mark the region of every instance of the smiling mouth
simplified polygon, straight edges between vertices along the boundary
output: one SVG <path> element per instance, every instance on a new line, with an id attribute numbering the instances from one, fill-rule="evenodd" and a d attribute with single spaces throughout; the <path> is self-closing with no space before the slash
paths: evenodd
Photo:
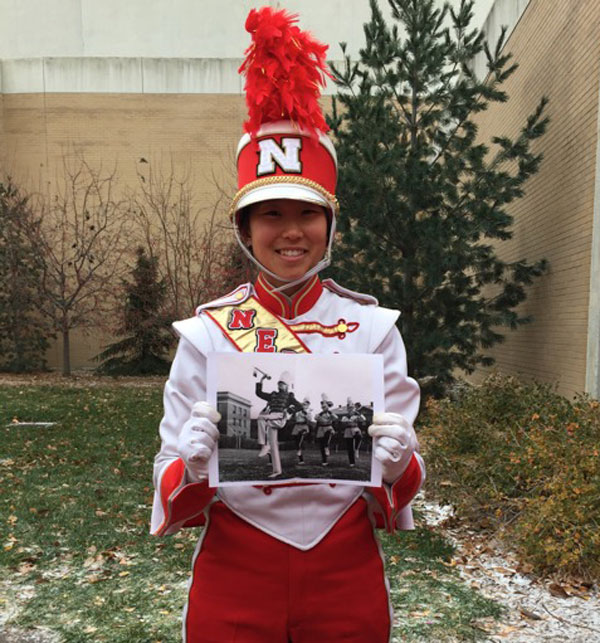
<path id="1" fill-rule="evenodd" d="M 303 249 L 281 249 L 276 251 L 280 256 L 293 258 L 298 257 L 305 255 L 307 251 Z"/>

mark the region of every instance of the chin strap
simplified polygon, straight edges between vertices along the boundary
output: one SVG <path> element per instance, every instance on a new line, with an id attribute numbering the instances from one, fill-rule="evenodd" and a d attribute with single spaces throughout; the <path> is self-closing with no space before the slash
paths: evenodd
<path id="1" fill-rule="evenodd" d="M 282 292 L 290 288 L 303 283 L 328 266 L 331 262 L 331 256 L 333 241 L 336 229 L 336 221 L 335 216 L 332 216 L 328 242 L 325 254 L 321 260 L 301 277 L 293 280 L 282 277 L 271 271 L 258 261 L 250 249 L 244 242 L 238 230 L 238 226 L 234 223 L 234 231 L 235 237 L 244 254 L 263 272 L 273 278 L 279 281 L 286 282 L 281 286 L 273 288 L 273 292 Z"/>

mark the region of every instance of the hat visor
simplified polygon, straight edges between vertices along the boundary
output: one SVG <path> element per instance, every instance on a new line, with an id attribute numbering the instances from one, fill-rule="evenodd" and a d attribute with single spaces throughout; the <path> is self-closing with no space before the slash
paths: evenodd
<path id="1" fill-rule="evenodd" d="M 307 186 L 289 183 L 278 183 L 274 184 L 260 186 L 243 195 L 237 204 L 236 210 L 238 211 L 250 205 L 264 201 L 279 199 L 287 199 L 301 201 L 316 204 L 327 208 L 331 207 L 327 200 L 318 192 Z"/>

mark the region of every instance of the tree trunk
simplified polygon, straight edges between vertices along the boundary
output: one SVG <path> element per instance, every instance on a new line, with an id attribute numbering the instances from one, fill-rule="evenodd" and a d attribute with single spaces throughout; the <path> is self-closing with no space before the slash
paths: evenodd
<path id="1" fill-rule="evenodd" d="M 70 345 L 69 328 L 63 328 L 62 332 L 63 350 L 63 365 L 62 372 L 63 376 L 71 376 L 70 351 Z"/>

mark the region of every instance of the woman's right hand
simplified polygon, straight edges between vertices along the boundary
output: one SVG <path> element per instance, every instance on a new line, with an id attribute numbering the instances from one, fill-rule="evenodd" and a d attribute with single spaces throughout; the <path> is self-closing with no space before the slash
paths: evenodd
<path id="1" fill-rule="evenodd" d="M 216 425 L 221 420 L 221 415 L 207 402 L 201 401 L 193 405 L 190 417 L 183 426 L 179 437 L 177 446 L 179 454 L 185 465 L 190 481 L 199 482 L 208 479 L 208 462 L 216 446 L 219 436 L 219 431 Z"/>

